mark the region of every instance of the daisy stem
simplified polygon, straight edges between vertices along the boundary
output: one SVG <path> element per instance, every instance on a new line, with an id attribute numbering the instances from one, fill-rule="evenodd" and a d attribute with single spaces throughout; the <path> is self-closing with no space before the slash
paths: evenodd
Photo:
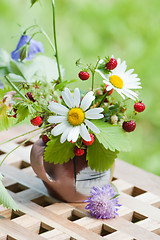
<path id="1" fill-rule="evenodd" d="M 62 82 L 61 74 L 59 60 L 58 53 L 57 42 L 56 35 L 56 31 L 55 16 L 55 4 L 54 0 L 51 0 L 52 4 L 52 8 L 53 18 L 53 29 L 54 39 L 55 51 L 55 55 L 57 63 L 58 72 L 59 76 L 59 82 Z"/>

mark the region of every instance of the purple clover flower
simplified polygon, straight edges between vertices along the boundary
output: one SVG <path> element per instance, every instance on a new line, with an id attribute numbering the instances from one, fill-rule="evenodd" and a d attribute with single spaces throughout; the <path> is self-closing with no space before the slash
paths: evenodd
<path id="1" fill-rule="evenodd" d="M 105 219 L 109 219 L 114 218 L 119 215 L 117 214 L 118 208 L 116 208 L 121 206 L 122 205 L 118 203 L 118 198 L 117 193 L 111 185 L 112 184 L 108 184 L 101 188 L 102 187 L 93 187 L 93 191 L 92 189 L 90 193 L 93 195 L 83 202 L 88 202 L 88 204 L 85 208 L 89 210 L 90 210 L 91 217 L 92 216 L 96 216 L 97 219 L 101 219 L 99 218 Z"/>
<path id="2" fill-rule="evenodd" d="M 21 47 L 28 43 L 29 43 L 29 49 L 27 57 L 26 56 L 25 60 L 29 61 L 33 59 L 36 55 L 36 54 L 40 52 L 44 53 L 44 48 L 42 43 L 38 41 L 33 40 L 30 36 L 26 35 L 22 35 L 19 41 L 15 50 L 13 51 L 12 51 L 11 55 L 12 59 L 16 60 L 16 61 L 20 59 L 20 57 Z"/>

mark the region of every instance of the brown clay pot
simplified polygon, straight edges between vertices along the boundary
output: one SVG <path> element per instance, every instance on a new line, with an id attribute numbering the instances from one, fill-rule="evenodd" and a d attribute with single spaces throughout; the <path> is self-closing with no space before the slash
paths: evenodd
<path id="1" fill-rule="evenodd" d="M 110 182 L 113 175 L 113 170 L 114 166 L 106 172 L 101 173 L 93 171 L 89 168 L 87 163 L 85 154 L 79 157 L 75 157 L 75 160 L 71 159 L 66 163 L 60 164 L 48 163 L 43 160 L 43 156 L 45 145 L 42 140 L 38 140 L 35 144 L 34 142 L 31 152 L 31 165 L 33 169 L 39 178 L 41 178 L 48 191 L 50 195 L 60 200 L 67 202 L 83 202 L 83 200 L 87 199 L 91 190 L 93 186 L 102 186 Z M 76 171 L 76 176 L 74 175 Z M 76 182 L 74 181 L 76 177 Z M 76 169 L 73 167 L 76 166 Z"/>

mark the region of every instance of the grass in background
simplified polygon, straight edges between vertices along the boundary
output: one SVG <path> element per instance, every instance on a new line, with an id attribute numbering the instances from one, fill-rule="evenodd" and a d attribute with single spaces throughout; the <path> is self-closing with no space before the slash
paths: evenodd
<path id="1" fill-rule="evenodd" d="M 89 0 L 83 0 L 79 1 L 73 0 L 56 0 L 56 9 L 57 32 L 60 61 L 66 71 L 65 78 L 70 79 L 77 78 L 78 70 L 75 65 L 75 61 L 80 57 L 85 63 L 95 62 L 97 57 L 114 54 L 115 58 L 120 57 L 126 60 L 129 68 L 134 68 L 141 79 L 143 89 L 141 95 L 146 107 L 145 112 L 138 115 L 136 119 L 137 125 L 136 131 L 130 134 L 132 151 L 128 153 L 120 153 L 119 157 L 124 160 L 156 174 L 160 175 L 160 115 L 159 104 L 160 86 L 159 82 L 160 42 L 160 31 L 159 27 L 160 17 L 160 1 L 156 0 L 152 1 L 148 0 L 136 0 L 132 1 L 124 0 L 101 0 L 97 1 Z M 0 23 L 1 29 L 0 46 L 11 52 L 15 47 L 22 31 L 18 24 L 25 28 L 32 24 L 36 21 L 45 28 L 52 39 L 51 12 L 50 0 L 41 0 L 41 5 L 37 2 L 34 7 L 30 9 L 30 0 L 1 0 L 0 7 Z M 36 39 L 43 41 L 46 54 L 52 56 L 52 52 L 47 42 L 40 36 Z M 81 82 L 79 85 L 85 84 L 88 88 L 91 82 Z M 102 82 L 102 79 L 97 80 Z"/>

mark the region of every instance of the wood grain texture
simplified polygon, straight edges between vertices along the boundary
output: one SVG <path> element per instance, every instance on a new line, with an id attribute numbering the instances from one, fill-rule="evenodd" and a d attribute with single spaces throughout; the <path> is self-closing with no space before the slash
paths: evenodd
<path id="1" fill-rule="evenodd" d="M 113 182 L 119 190 L 120 194 L 119 200 L 122 205 L 119 209 L 119 218 L 108 220 L 97 220 L 91 217 L 85 208 L 86 204 L 82 203 L 67 203 L 61 202 L 49 196 L 41 180 L 37 178 L 30 165 L 29 158 L 32 143 L 38 139 L 36 137 L 29 142 L 10 155 L 0 169 L 0 171 L 4 176 L 3 183 L 17 203 L 20 211 L 15 212 L 5 208 L 0 204 L 0 240 L 38 240 L 42 239 L 57 240 L 97 240 L 101 239 L 114 240 L 160 240 L 160 178 L 154 175 L 122 161 L 117 159 Z M 20 126 L 1 133 L 1 141 L 25 132 L 34 128 Z M 0 162 L 6 154 L 26 138 L 25 136 L 15 140 L 11 143 L 0 145 Z"/>

